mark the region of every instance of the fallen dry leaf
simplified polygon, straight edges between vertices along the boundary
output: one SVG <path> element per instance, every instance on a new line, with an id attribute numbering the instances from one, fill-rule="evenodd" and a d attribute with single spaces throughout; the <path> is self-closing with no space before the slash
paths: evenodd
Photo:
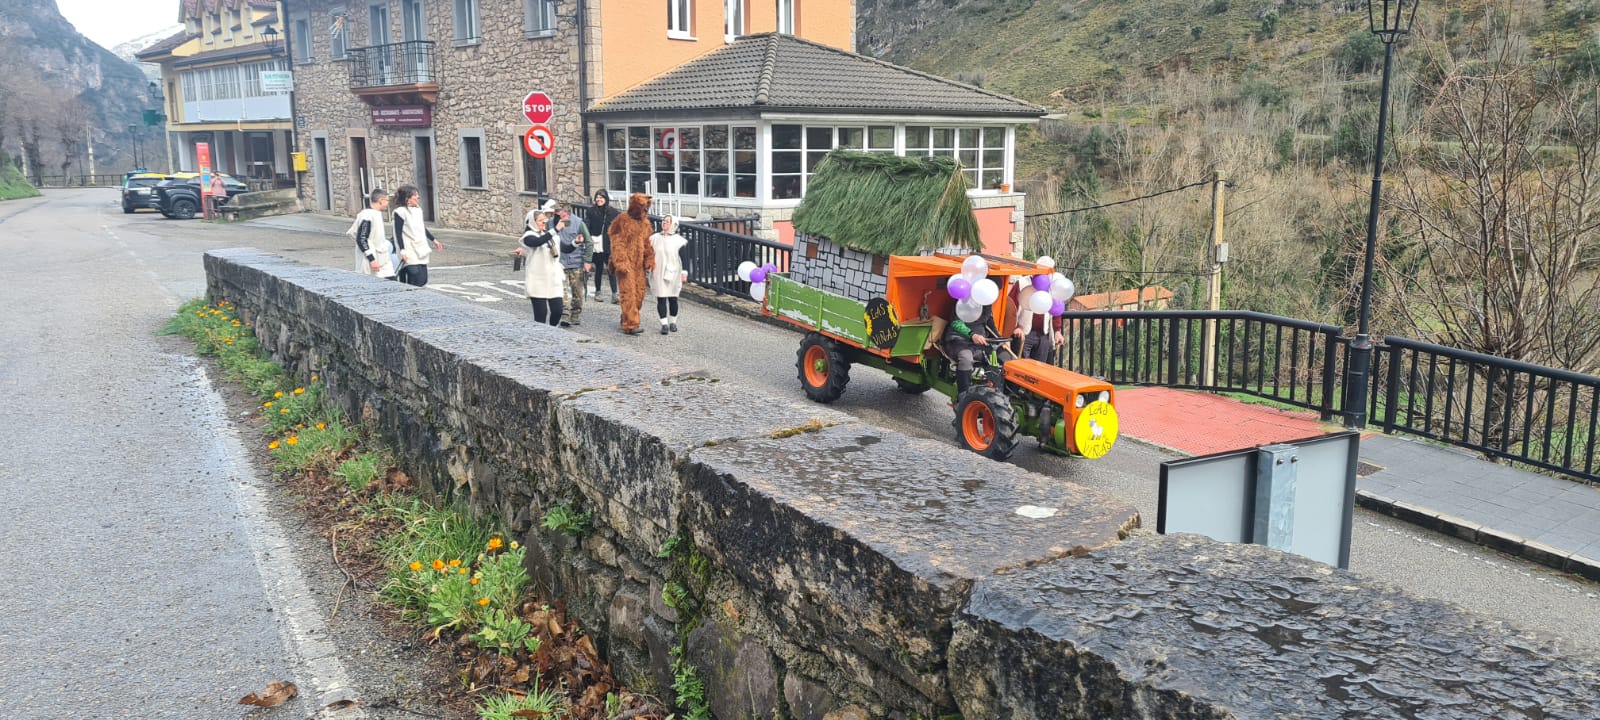
<path id="1" fill-rule="evenodd" d="M 262 695 L 252 693 L 239 700 L 238 704 L 251 705 L 268 708 L 278 706 L 287 700 L 296 696 L 298 692 L 297 687 L 292 683 L 285 681 L 274 681 L 269 683 Z"/>

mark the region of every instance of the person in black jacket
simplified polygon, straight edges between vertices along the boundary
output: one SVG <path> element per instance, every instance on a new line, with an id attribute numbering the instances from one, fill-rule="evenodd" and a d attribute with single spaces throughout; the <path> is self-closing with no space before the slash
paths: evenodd
<path id="1" fill-rule="evenodd" d="M 611 250 L 610 225 L 621 212 L 611 205 L 608 190 L 602 189 L 595 193 L 593 206 L 586 211 L 583 220 L 594 242 L 592 260 L 592 269 L 596 300 L 600 301 L 601 281 L 602 277 L 608 278 L 611 292 L 610 301 L 614 304 L 618 303 L 617 278 L 607 268 Z"/>

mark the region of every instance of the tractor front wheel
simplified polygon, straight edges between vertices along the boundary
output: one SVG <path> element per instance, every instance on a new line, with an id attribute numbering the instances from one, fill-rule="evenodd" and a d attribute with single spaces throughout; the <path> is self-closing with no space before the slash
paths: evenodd
<path id="1" fill-rule="evenodd" d="M 1018 426 L 1013 408 L 1008 397 L 997 389 L 984 385 L 974 385 L 957 398 L 954 423 L 960 441 L 967 449 L 994 460 L 1006 460 L 1018 445 Z"/>
<path id="2" fill-rule="evenodd" d="M 813 331 L 804 337 L 797 353 L 798 377 L 808 398 L 818 403 L 830 403 L 842 396 L 849 381 L 849 363 L 844 354 L 835 342 Z"/>

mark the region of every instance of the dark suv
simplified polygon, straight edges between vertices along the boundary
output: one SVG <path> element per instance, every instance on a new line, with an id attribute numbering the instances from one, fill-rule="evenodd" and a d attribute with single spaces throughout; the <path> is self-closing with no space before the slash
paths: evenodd
<path id="1" fill-rule="evenodd" d="M 190 219 L 201 212 L 200 180 L 197 174 L 183 173 L 162 181 L 155 186 L 156 206 L 167 218 Z M 235 196 L 248 191 L 248 187 L 242 182 L 226 175 L 222 175 L 227 195 L 218 204 L 224 205 Z"/>
<path id="2" fill-rule="evenodd" d="M 159 209 L 159 202 L 154 189 L 157 184 L 168 177 L 158 173 L 131 173 L 126 177 L 121 190 L 121 205 L 124 213 L 132 213 L 141 208 Z"/>

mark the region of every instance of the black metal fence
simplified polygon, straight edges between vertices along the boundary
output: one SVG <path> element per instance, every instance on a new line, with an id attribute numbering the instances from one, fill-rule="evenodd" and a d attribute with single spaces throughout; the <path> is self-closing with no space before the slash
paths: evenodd
<path id="1" fill-rule="evenodd" d="M 1064 346 L 1059 361 L 1063 366 L 1119 384 L 1152 385 L 1247 394 L 1317 411 L 1325 421 L 1342 412 L 1342 393 L 1336 392 L 1348 341 L 1338 327 L 1253 312 L 1196 311 L 1068 312 L 1063 317 Z"/>
<path id="2" fill-rule="evenodd" d="M 418 84 L 432 84 L 438 82 L 434 57 L 434 41 L 407 41 L 398 43 L 359 48 L 353 48 L 348 51 L 349 88 L 363 88 Z"/>
<path id="3" fill-rule="evenodd" d="M 125 175 L 119 173 L 108 173 L 106 174 L 93 174 L 44 175 L 37 178 L 38 186 L 44 188 L 95 187 L 107 187 L 120 186 Z"/>
<path id="4" fill-rule="evenodd" d="M 1387 335 L 1375 354 L 1373 401 L 1369 414 L 1387 432 L 1403 432 L 1452 444 L 1502 458 L 1595 481 L 1600 480 L 1594 457 L 1600 407 L 1600 377 L 1591 376 Z"/>
<path id="5" fill-rule="evenodd" d="M 750 283 L 739 279 L 736 268 L 747 259 L 757 265 L 772 263 L 782 272 L 788 271 L 791 247 L 757 237 L 754 233 L 757 219 L 752 217 L 725 217 L 706 220 L 682 220 L 679 232 L 688 242 L 681 255 L 688 275 L 688 282 L 722 293 L 753 299 L 749 292 Z M 571 203 L 572 211 L 580 218 L 592 207 L 582 203 Z M 662 217 L 651 215 L 652 222 L 658 231 Z"/>

